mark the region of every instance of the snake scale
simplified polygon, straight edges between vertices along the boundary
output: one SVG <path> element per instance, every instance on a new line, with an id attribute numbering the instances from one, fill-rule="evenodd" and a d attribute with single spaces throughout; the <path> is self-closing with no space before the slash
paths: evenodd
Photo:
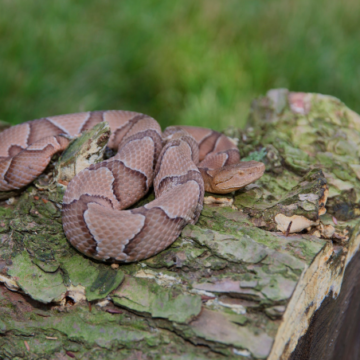
<path id="1" fill-rule="evenodd" d="M 62 212 L 63 228 L 68 239 L 74 247 L 87 256 L 103 261 L 118 262 L 132 262 L 147 258 L 161 251 L 175 241 L 186 224 L 195 224 L 203 207 L 204 192 L 227 193 L 243 187 L 261 177 L 265 169 L 264 164 L 255 161 L 241 162 L 237 146 L 225 135 L 209 129 L 184 126 L 169 127 L 162 133 L 159 124 L 152 117 L 139 113 L 114 110 L 76 113 L 38 119 L 14 126 L 0 133 L 0 191 L 19 189 L 29 184 L 43 172 L 54 154 L 67 148 L 71 139 L 103 121 L 109 122 L 111 134 L 107 147 L 117 151 L 116 155 L 109 159 L 93 165 L 77 174 L 69 183 L 63 199 Z M 155 191 L 155 200 L 139 208 L 125 210 L 146 194 L 152 185 Z"/>

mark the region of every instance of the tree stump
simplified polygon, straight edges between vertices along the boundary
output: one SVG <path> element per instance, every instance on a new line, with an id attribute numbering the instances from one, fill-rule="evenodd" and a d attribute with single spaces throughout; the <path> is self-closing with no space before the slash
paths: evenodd
<path id="1" fill-rule="evenodd" d="M 185 227 L 178 241 L 156 256 L 134 264 L 116 265 L 101 263 L 85 257 L 74 249 L 65 238 L 61 223 L 61 201 L 68 178 L 88 164 L 102 160 L 109 131 L 106 123 L 99 124 L 93 130 L 74 141 L 60 158 L 54 159 L 44 175 L 23 191 L 0 194 L 0 282 L 0 336 L 0 359 L 197 359 L 302 359 L 358 359 L 360 355 L 360 256 L 359 252 L 360 236 L 359 208 L 360 182 L 359 144 L 360 140 L 360 117 L 335 98 L 316 94 L 292 93 L 284 89 L 277 89 L 254 101 L 246 130 L 228 129 L 225 134 L 239 140 L 239 148 L 244 160 L 256 160 L 265 162 L 267 171 L 261 179 L 242 190 L 226 196 L 206 194 L 204 210 L 197 224 Z M 140 204 L 151 200 L 154 195 L 149 194 Z"/>

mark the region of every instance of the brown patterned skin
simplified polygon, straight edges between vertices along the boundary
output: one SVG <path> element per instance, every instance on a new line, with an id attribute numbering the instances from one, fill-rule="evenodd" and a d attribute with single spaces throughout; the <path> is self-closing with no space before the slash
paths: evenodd
<path id="1" fill-rule="evenodd" d="M 147 258 L 163 250 L 176 240 L 184 226 L 197 221 L 202 209 L 204 191 L 227 193 L 245 186 L 259 178 L 264 173 L 264 164 L 256 162 L 241 162 L 237 147 L 225 136 L 209 129 L 190 127 L 168 127 L 162 135 L 159 124 L 149 116 L 133 112 L 121 111 L 98 111 L 57 116 L 36 120 L 15 126 L 0 133 L 0 191 L 18 189 L 28 184 L 43 172 L 54 154 L 65 149 L 69 142 L 68 137 L 73 137 L 103 121 L 109 122 L 112 133 L 107 146 L 118 151 L 114 157 L 83 170 L 69 182 L 63 201 L 63 228 L 71 244 L 84 254 L 99 260 L 114 262 L 131 262 Z M 144 196 L 153 184 L 156 199 L 140 208 L 124 210 Z"/>

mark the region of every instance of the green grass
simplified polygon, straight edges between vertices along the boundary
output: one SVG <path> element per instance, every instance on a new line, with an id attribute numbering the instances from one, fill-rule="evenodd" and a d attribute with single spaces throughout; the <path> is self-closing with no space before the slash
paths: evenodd
<path id="1" fill-rule="evenodd" d="M 131 1 L 59 0 L 45 1 L 23 0 L 0 0 L 0 119 L 14 123 L 50 115 L 96 109 L 127 109 L 147 113 L 155 117 L 164 127 L 171 124 L 189 124 L 222 129 L 229 125 L 243 126 L 251 99 L 275 87 L 285 87 L 298 91 L 320 92 L 338 97 L 360 113 L 360 28 L 359 24 L 360 4 L 359 0 L 297 0 L 247 0 L 141 0 Z"/>

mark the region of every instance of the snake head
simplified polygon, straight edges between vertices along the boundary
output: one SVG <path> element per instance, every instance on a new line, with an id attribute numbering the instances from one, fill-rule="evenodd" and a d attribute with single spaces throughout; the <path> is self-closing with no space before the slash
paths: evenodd
<path id="1" fill-rule="evenodd" d="M 264 173 L 265 169 L 265 165 L 263 163 L 255 161 L 245 161 L 237 164 L 227 166 L 222 168 L 214 174 L 211 185 L 211 189 L 205 189 L 208 191 L 223 194 L 229 193 L 236 190 L 240 189 L 246 186 L 260 178 Z"/>

